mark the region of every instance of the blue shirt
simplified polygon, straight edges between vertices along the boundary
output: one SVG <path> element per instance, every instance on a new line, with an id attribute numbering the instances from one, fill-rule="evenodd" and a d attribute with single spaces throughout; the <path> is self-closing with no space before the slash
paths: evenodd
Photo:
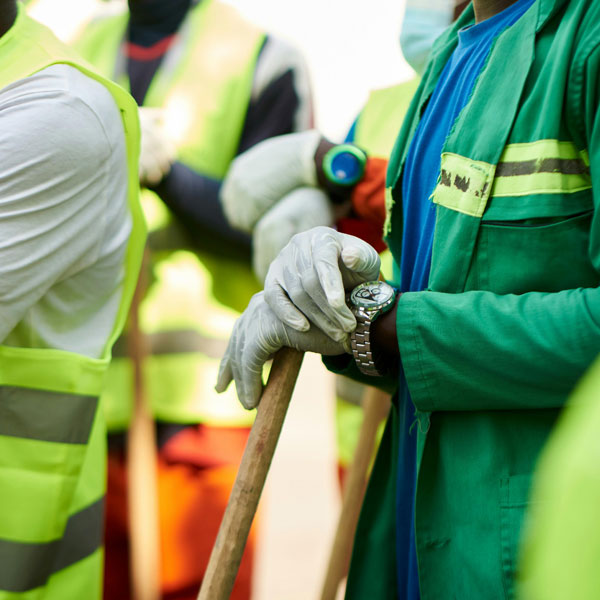
<path id="1" fill-rule="evenodd" d="M 435 204 L 430 200 L 439 176 L 442 151 L 446 140 L 458 116 L 469 100 L 495 39 L 502 31 L 516 22 L 535 0 L 519 0 L 502 12 L 482 22 L 459 31 L 458 44 L 443 71 L 421 119 L 410 145 L 405 164 L 402 185 L 404 229 L 401 262 L 400 291 L 422 291 L 428 287 L 435 220 Z M 405 380 L 403 376 L 400 386 L 400 432 L 397 483 L 396 520 L 398 592 L 400 598 L 414 600 L 420 598 L 419 589 L 414 526 L 416 475 L 416 430 L 413 426 L 415 409 L 410 397 Z"/>

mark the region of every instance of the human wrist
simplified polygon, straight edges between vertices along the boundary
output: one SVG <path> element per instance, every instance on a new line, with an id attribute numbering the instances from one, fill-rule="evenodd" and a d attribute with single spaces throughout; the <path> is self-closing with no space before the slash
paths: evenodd
<path id="1" fill-rule="evenodd" d="M 384 356 L 387 361 L 396 361 L 400 356 L 397 338 L 397 325 L 396 327 L 398 304 L 399 300 L 402 294 L 398 293 L 394 302 L 393 308 L 374 321 L 371 326 L 370 337 L 374 354 L 378 356 Z"/>
<path id="2" fill-rule="evenodd" d="M 318 184 L 321 188 L 326 189 L 329 182 L 326 177 L 323 167 L 324 158 L 327 152 L 336 145 L 326 138 L 322 137 L 316 149 L 314 156 L 314 160 L 317 179 Z"/>
<path id="3" fill-rule="evenodd" d="M 360 179 L 355 182 L 345 183 L 337 183 L 327 171 L 328 167 L 331 171 L 332 165 L 325 164 L 333 158 L 327 155 L 330 151 L 338 147 L 341 152 L 347 154 L 356 154 L 362 162 L 358 175 L 361 179 L 366 159 L 366 155 L 363 151 L 351 144 L 336 144 L 325 138 L 321 138 L 314 155 L 314 162 L 318 185 L 328 193 L 333 204 L 338 205 L 344 205 L 343 214 L 347 214 L 351 208 L 351 199 L 352 193 L 356 184 Z"/>

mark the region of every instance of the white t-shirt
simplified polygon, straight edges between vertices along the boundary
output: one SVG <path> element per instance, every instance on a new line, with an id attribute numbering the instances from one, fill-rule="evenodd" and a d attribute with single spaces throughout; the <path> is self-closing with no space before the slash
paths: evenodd
<path id="1" fill-rule="evenodd" d="M 131 220 L 127 207 L 127 172 L 125 139 L 119 109 L 107 89 L 74 68 L 64 65 L 55 65 L 0 90 L 0 344 L 9 346 L 64 349 L 93 357 L 100 356 L 113 326 L 122 294 L 124 253 L 131 229 Z"/>

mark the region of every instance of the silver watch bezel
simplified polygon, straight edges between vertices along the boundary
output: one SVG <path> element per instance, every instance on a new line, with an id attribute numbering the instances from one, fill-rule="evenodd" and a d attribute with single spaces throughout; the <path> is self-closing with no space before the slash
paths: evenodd
<path id="1" fill-rule="evenodd" d="M 393 303 L 396 295 L 396 290 L 385 281 L 377 280 L 364 282 L 358 285 L 350 292 L 349 299 L 350 304 L 364 312 L 372 314 L 380 311 Z M 360 298 L 360 293 L 364 290 L 375 286 L 389 293 L 384 300 L 378 302 L 367 302 Z"/>
<path id="2" fill-rule="evenodd" d="M 396 298 L 397 291 L 383 280 L 365 282 L 355 287 L 348 296 L 348 304 L 357 320 L 357 326 L 350 336 L 352 353 L 358 368 L 362 373 L 372 376 L 379 376 L 384 375 L 377 369 L 370 345 L 370 329 L 372 322 L 392 308 Z M 389 288 L 389 296 L 380 302 L 360 302 L 359 291 L 375 285 L 384 289 Z"/>

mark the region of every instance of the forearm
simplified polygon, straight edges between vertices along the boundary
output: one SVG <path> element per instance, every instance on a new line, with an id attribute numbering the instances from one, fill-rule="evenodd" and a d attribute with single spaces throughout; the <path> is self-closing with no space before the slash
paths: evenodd
<path id="1" fill-rule="evenodd" d="M 245 254 L 249 253 L 251 241 L 250 236 L 230 226 L 223 212 L 219 198 L 221 181 L 201 174 L 181 163 L 177 162 L 172 165 L 170 173 L 153 190 L 160 196 L 163 201 L 180 219 L 190 231 L 195 243 L 200 247 L 206 247 L 205 239 L 206 235 L 220 240 L 220 246 L 225 250 L 230 250 Z"/>
<path id="2" fill-rule="evenodd" d="M 531 293 L 520 295 L 498 295 L 484 290 L 455 294 L 420 292 L 403 294 L 398 304 L 396 324 L 399 351 L 413 401 L 420 411 L 528 409 L 560 407 L 577 381 L 598 353 L 600 346 L 600 288 L 567 290 L 555 293 Z"/>

